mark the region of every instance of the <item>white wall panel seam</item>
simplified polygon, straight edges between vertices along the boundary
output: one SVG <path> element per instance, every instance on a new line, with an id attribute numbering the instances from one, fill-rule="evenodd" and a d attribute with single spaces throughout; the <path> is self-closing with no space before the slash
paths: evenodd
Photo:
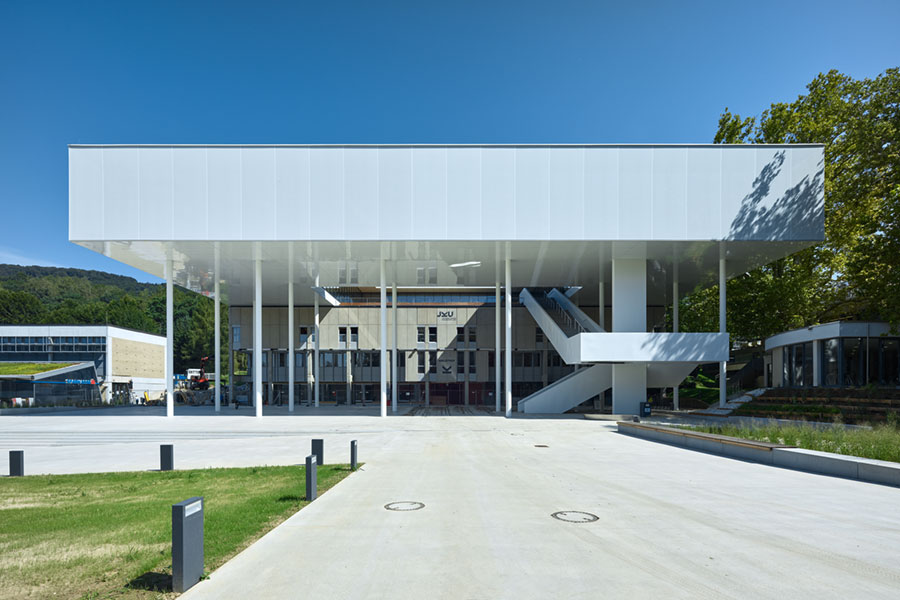
<path id="1" fill-rule="evenodd" d="M 724 163 L 723 151 L 719 148 L 719 195 L 717 204 L 718 208 L 718 218 L 716 222 L 718 223 L 718 235 L 717 239 L 725 239 L 724 224 L 722 212 L 723 211 L 724 189 L 724 180 L 723 161 Z"/>
<path id="2" fill-rule="evenodd" d="M 138 226 L 137 230 L 139 239 L 145 237 L 143 234 L 143 220 L 142 216 L 143 212 L 142 209 L 143 201 L 141 180 L 142 182 L 142 171 L 143 161 L 141 155 L 140 150 L 137 150 L 138 161 L 137 178 L 137 197 L 138 201 L 137 205 L 137 209 L 135 217 L 138 221 Z M 173 199 L 173 205 L 174 203 L 174 197 Z"/>
<path id="3" fill-rule="evenodd" d="M 238 189 L 240 196 L 239 206 L 241 207 L 241 214 L 239 220 L 240 230 L 239 239 L 244 240 L 244 227 L 243 229 L 244 222 L 243 215 L 244 201 L 245 201 L 243 193 L 243 147 L 240 147 L 239 152 L 239 166 L 238 170 L 239 176 L 239 182 Z"/>
<path id="4" fill-rule="evenodd" d="M 652 148 L 650 150 L 650 159 L 649 180 L 650 188 L 649 209 L 650 239 L 653 240 L 655 239 L 654 233 L 655 229 L 654 220 L 654 216 L 655 212 L 654 208 L 655 202 L 655 154 L 656 150 Z"/>
<path id="5" fill-rule="evenodd" d="M 205 190 L 206 211 L 207 218 L 205 219 L 206 223 L 206 239 L 208 240 L 217 236 L 211 236 L 211 231 L 210 231 L 208 215 L 210 214 L 209 191 L 209 174 L 208 151 L 208 147 L 203 147 L 204 163 L 204 175 L 202 179 Z M 173 231 L 174 233 L 174 219 L 172 220 Z M 174 195 L 173 197 L 173 208 L 174 206 Z"/>
<path id="6" fill-rule="evenodd" d="M 684 157 L 684 196 L 682 205 L 683 221 L 683 226 L 680 233 L 681 237 L 685 238 L 687 234 L 688 212 L 688 191 L 689 169 L 689 152 L 685 150 Z"/>
<path id="7" fill-rule="evenodd" d="M 103 237 L 108 239 L 109 237 L 106 231 L 106 217 L 107 209 L 106 205 L 105 182 L 105 155 L 106 149 L 102 149 L 100 153 L 100 182 L 101 204 L 100 219 L 101 217 L 101 226 L 100 230 Z"/>
<path id="8" fill-rule="evenodd" d="M 614 239 L 618 240 L 621 239 L 620 214 L 619 209 L 619 204 L 621 192 L 621 177 L 620 172 L 621 162 L 620 149 L 616 147 L 616 167 L 614 171 L 615 181 L 615 201 L 611 203 L 615 211 L 615 216 L 613 221 L 615 224 L 615 234 Z"/>

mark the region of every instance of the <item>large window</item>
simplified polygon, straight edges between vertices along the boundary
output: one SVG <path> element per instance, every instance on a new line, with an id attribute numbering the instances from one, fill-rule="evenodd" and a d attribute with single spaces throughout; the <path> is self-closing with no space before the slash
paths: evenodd
<path id="1" fill-rule="evenodd" d="M 827 386 L 837 386 L 839 383 L 839 339 L 836 338 L 822 340 L 823 354 L 822 366 L 823 376 L 823 383 Z"/>
<path id="2" fill-rule="evenodd" d="M 864 376 L 865 373 L 864 368 L 864 347 L 862 338 L 842 338 L 842 348 L 843 386 L 856 387 L 865 385 Z"/>
<path id="3" fill-rule="evenodd" d="M 885 385 L 894 386 L 900 385 L 900 340 L 896 339 L 885 339 L 881 341 L 881 383 Z"/>

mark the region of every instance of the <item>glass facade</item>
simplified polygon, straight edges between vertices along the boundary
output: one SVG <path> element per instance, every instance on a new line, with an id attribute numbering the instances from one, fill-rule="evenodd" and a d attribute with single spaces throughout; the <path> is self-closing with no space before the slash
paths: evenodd
<path id="1" fill-rule="evenodd" d="M 862 387 L 868 385 L 895 387 L 900 386 L 900 338 L 874 337 L 843 337 L 823 339 L 820 344 L 820 356 L 822 385 L 832 387 Z M 809 387 L 813 385 L 813 342 L 783 347 L 782 361 L 783 387 Z"/>

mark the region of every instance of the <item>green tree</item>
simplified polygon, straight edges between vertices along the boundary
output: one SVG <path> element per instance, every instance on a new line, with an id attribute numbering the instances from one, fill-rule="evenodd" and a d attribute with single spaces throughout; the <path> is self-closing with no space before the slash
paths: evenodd
<path id="1" fill-rule="evenodd" d="M 32 294 L 22 291 L 10 291 L 0 288 L 0 324 L 8 325 L 27 324 L 36 324 L 42 322 L 45 310 L 39 299 Z"/>
<path id="2" fill-rule="evenodd" d="M 820 74 L 794 102 L 773 104 L 757 119 L 724 112 L 719 120 L 715 143 L 823 143 L 825 147 L 825 242 L 728 281 L 728 328 L 737 339 L 759 339 L 783 330 L 843 318 L 883 318 L 897 328 L 900 324 L 900 279 L 897 275 L 900 254 L 900 69 L 891 69 L 875 78 L 857 80 L 836 71 Z M 684 330 L 714 330 L 717 323 L 717 288 L 706 288 L 693 293 L 682 301 Z"/>

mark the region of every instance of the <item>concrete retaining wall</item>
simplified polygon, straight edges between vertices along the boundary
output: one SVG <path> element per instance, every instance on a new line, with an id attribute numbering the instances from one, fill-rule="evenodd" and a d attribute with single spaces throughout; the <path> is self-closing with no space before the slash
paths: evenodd
<path id="1" fill-rule="evenodd" d="M 775 444 L 770 444 L 670 427 L 618 422 L 618 431 L 623 434 L 717 455 L 802 471 L 900 487 L 900 464 L 890 462 L 809 450 Z"/>

